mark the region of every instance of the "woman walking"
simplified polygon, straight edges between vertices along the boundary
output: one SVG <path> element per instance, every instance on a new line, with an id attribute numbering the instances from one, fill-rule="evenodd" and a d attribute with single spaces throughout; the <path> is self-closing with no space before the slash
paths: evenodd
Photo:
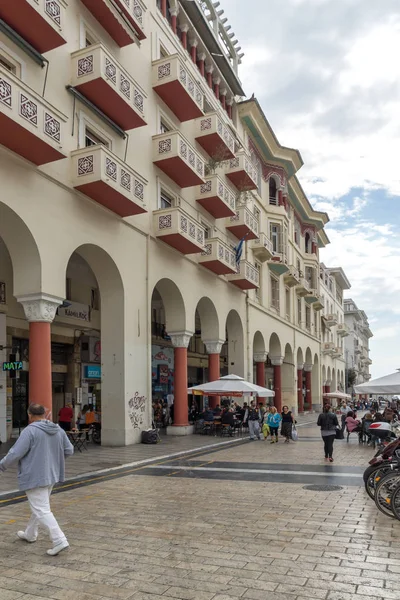
<path id="1" fill-rule="evenodd" d="M 275 406 L 272 406 L 267 416 L 267 425 L 268 425 L 271 437 L 271 443 L 278 443 L 278 436 L 279 426 L 282 419 Z M 275 440 L 273 439 L 275 435 Z"/>
<path id="2" fill-rule="evenodd" d="M 289 443 L 292 436 L 292 429 L 294 421 L 294 417 L 291 411 L 289 411 L 288 406 L 283 406 L 282 417 L 282 425 L 281 432 L 282 436 L 286 438 L 284 443 Z"/>
<path id="3" fill-rule="evenodd" d="M 317 424 L 321 429 L 321 435 L 324 442 L 325 461 L 333 462 L 333 447 L 334 441 L 336 437 L 336 430 L 339 426 L 338 420 L 336 414 L 331 412 L 331 406 L 327 404 L 324 406 L 323 413 L 320 414 L 318 418 Z"/>

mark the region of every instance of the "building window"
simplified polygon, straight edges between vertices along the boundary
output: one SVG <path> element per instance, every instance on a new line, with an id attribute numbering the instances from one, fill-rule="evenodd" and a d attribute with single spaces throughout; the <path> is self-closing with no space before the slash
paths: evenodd
<path id="1" fill-rule="evenodd" d="M 5 51 L 2 48 L 0 51 L 0 67 L 2 67 L 11 73 L 12 73 L 18 77 L 21 77 L 21 65 L 18 61 L 14 59 Z"/>
<path id="2" fill-rule="evenodd" d="M 289 322 L 291 319 L 291 304 L 290 299 L 291 301 L 290 294 L 290 290 L 289 288 L 285 288 L 285 306 L 286 318 Z"/>
<path id="3" fill-rule="evenodd" d="M 272 223 L 270 223 L 270 238 L 272 243 L 273 251 L 276 253 L 281 253 L 282 251 L 282 229 L 280 224 Z"/>
<path id="4" fill-rule="evenodd" d="M 167 194 L 164 190 L 161 190 L 160 193 L 159 208 L 162 209 L 167 209 L 172 207 L 174 203 L 173 198 Z"/>
<path id="5" fill-rule="evenodd" d="M 210 239 L 212 236 L 212 229 L 208 223 L 202 221 L 201 224 L 204 229 L 204 235 L 205 239 Z"/>
<path id="6" fill-rule="evenodd" d="M 305 253 L 306 253 L 310 254 L 312 250 L 311 241 L 311 237 L 309 233 L 307 232 L 305 235 Z"/>
<path id="7" fill-rule="evenodd" d="M 85 47 L 89 47 L 98 43 L 99 41 L 96 37 L 96 36 L 86 29 L 85 32 Z"/>
<path id="8" fill-rule="evenodd" d="M 314 268 L 307 266 L 306 265 L 305 272 L 305 276 L 307 281 L 309 285 L 312 289 L 316 289 L 316 273 Z"/>
<path id="9" fill-rule="evenodd" d="M 160 120 L 159 134 L 167 133 L 172 130 L 171 129 L 171 128 L 164 118 L 162 118 Z"/>
<path id="10" fill-rule="evenodd" d="M 257 262 L 255 264 L 256 271 L 257 269 L 258 275 L 259 286 L 255 291 L 255 296 L 258 301 L 261 302 L 261 279 L 262 273 L 261 264 Z"/>
<path id="11" fill-rule="evenodd" d="M 301 299 L 298 299 L 297 304 L 297 308 L 298 326 L 301 327 L 302 325 L 302 303 Z"/>
<path id="12" fill-rule="evenodd" d="M 274 177 L 270 177 L 269 182 L 269 204 L 277 206 L 278 204 L 278 194 L 277 185 L 275 180 Z"/>
<path id="13" fill-rule="evenodd" d="M 85 129 L 85 147 L 91 147 L 97 145 L 103 145 L 107 147 L 109 147 L 109 143 L 107 141 L 100 137 L 89 128 L 87 126 Z"/>
<path id="14" fill-rule="evenodd" d="M 100 304 L 99 289 L 97 288 L 91 288 L 91 303 L 90 305 L 93 310 L 99 310 Z"/>
<path id="15" fill-rule="evenodd" d="M 66 280 L 66 300 L 71 300 L 72 298 L 72 282 L 71 278 L 67 277 Z"/>
<path id="16" fill-rule="evenodd" d="M 253 208 L 253 214 L 258 223 L 259 224 L 260 224 L 261 212 L 258 208 L 258 207 L 254 205 Z"/>
<path id="17" fill-rule="evenodd" d="M 306 329 L 309 331 L 311 331 L 311 311 L 309 307 L 306 307 L 305 318 L 306 316 Z"/>
<path id="18" fill-rule="evenodd" d="M 271 294 L 271 306 L 277 310 L 278 312 L 280 308 L 279 280 L 272 276 L 271 276 L 270 278 Z"/>
<path id="19" fill-rule="evenodd" d="M 166 58 L 170 55 L 169 54 L 167 50 L 163 44 L 160 44 L 160 58 Z"/>

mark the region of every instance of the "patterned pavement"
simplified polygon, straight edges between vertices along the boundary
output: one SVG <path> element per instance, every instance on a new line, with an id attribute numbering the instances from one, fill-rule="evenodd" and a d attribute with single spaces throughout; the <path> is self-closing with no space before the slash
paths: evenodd
<path id="1" fill-rule="evenodd" d="M 153 463 L 129 468 L 129 473 L 111 471 L 103 480 L 67 490 L 53 496 L 53 508 L 71 543 L 71 549 L 55 559 L 44 555 L 49 543 L 43 535 L 37 543 L 28 545 L 16 539 L 15 531 L 22 528 L 28 517 L 27 503 L 0 505 L 0 600 L 36 600 L 52 598 L 62 600 L 128 599 L 139 600 L 235 600 L 239 598 L 259 600 L 306 600 L 312 598 L 324 600 L 398 600 L 400 596 L 400 523 L 379 513 L 364 491 L 360 475 L 373 451 L 359 446 L 356 440 L 335 443 L 335 464 L 326 466 L 321 458 L 322 443 L 316 426 L 299 427 L 299 443 L 271 445 L 267 442 L 238 443 L 221 449 L 202 449 L 186 457 L 169 459 L 158 453 Z M 308 472 L 318 484 L 339 480 L 340 491 L 319 492 L 303 489 Z M 209 469 L 220 469 L 232 478 L 216 478 Z M 252 476 L 247 480 L 238 479 L 233 469 Z M 353 475 L 350 485 L 343 485 L 345 473 Z M 275 481 L 272 471 L 281 473 L 283 481 Z"/>

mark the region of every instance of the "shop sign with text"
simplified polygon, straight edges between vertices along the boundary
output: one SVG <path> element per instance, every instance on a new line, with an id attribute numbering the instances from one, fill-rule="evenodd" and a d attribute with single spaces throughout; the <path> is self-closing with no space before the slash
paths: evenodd
<path id="1" fill-rule="evenodd" d="M 90 322 L 90 309 L 89 305 L 86 305 L 74 302 L 71 302 L 69 306 L 65 307 L 60 307 L 58 310 L 58 315 L 61 317 L 65 317 L 79 320 L 87 322 Z"/>

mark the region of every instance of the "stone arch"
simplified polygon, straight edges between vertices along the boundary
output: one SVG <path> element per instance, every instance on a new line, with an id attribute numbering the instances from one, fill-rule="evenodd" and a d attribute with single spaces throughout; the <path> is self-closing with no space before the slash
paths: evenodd
<path id="1" fill-rule="evenodd" d="M 232 309 L 228 314 L 226 321 L 226 329 L 228 348 L 228 372 L 244 377 L 245 373 L 244 346 L 244 333 L 242 321 L 237 311 Z"/>
<path id="2" fill-rule="evenodd" d="M 305 362 L 307 365 L 311 365 L 313 364 L 312 353 L 310 347 L 307 347 L 305 355 Z"/>
<path id="3" fill-rule="evenodd" d="M 303 368 L 304 362 L 304 357 L 303 353 L 302 348 L 299 347 L 297 351 L 297 366 L 301 365 L 301 368 Z"/>
<path id="4" fill-rule="evenodd" d="M 337 384 L 336 373 L 335 368 L 332 368 L 332 378 L 331 387 L 331 391 L 336 391 L 337 389 Z"/>
<path id="5" fill-rule="evenodd" d="M 296 380 L 294 359 L 292 347 L 289 343 L 286 343 L 284 351 L 284 356 L 282 368 L 282 405 L 288 405 L 290 410 L 295 410 L 297 405 L 297 388 L 295 384 Z"/>
<path id="6" fill-rule="evenodd" d="M 260 331 L 256 331 L 253 338 L 253 355 L 266 353 L 266 349 L 265 340 L 263 335 Z"/>
<path id="7" fill-rule="evenodd" d="M 219 328 L 219 317 L 215 306 L 211 299 L 207 297 L 202 297 L 197 304 L 196 310 L 199 316 L 201 324 L 201 335 L 203 342 L 212 341 L 217 341 L 220 339 Z"/>
<path id="8" fill-rule="evenodd" d="M 321 375 L 322 379 L 322 385 L 325 385 L 326 377 L 326 369 L 325 365 L 322 365 Z"/>
<path id="9" fill-rule="evenodd" d="M 160 295 L 165 312 L 165 324 L 166 332 L 170 333 L 177 332 L 182 332 L 186 331 L 187 323 L 187 318 L 185 304 L 181 293 L 177 285 L 170 279 L 165 278 L 160 280 L 159 280 L 153 289 L 153 298 L 155 293 Z"/>
<path id="10" fill-rule="evenodd" d="M 269 344 L 269 356 L 272 358 L 283 357 L 281 343 L 279 338 L 277 334 L 276 333 L 272 333 L 270 337 Z"/>
<path id="11" fill-rule="evenodd" d="M 330 366 L 328 366 L 327 371 L 326 381 L 329 382 L 331 382 L 332 378 L 331 370 Z M 330 384 L 332 383 L 328 383 L 328 386 L 332 385 Z"/>
<path id="12" fill-rule="evenodd" d="M 127 359 L 134 360 L 133 353 L 127 356 L 125 346 L 125 335 L 126 327 L 124 287 L 120 271 L 112 257 L 102 248 L 93 244 L 83 244 L 74 251 L 87 262 L 98 283 L 100 294 L 101 363 L 101 403 L 102 425 L 102 445 L 122 446 L 135 441 L 128 433 L 128 404 L 130 395 L 126 385 L 125 379 L 129 370 Z M 69 259 L 65 269 L 65 275 L 69 264 Z"/>
<path id="13" fill-rule="evenodd" d="M 42 290 L 42 263 L 38 247 L 33 235 L 28 227 L 19 215 L 6 205 L 0 202 L 0 235 L 10 255 L 13 271 L 13 295 L 17 297 L 41 292 L 46 290 Z"/>

